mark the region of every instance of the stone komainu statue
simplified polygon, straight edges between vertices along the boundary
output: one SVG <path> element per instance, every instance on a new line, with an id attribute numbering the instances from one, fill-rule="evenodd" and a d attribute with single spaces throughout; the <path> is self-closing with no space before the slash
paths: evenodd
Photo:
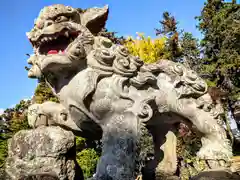
<path id="1" fill-rule="evenodd" d="M 44 78 L 56 96 L 60 99 L 60 103 L 48 102 L 32 105 L 29 109 L 29 123 L 33 128 L 42 125 L 59 125 L 70 129 L 75 133 L 86 137 L 101 138 L 103 143 L 102 154 L 98 164 L 95 178 L 120 180 L 125 179 L 134 179 L 134 172 L 136 149 L 136 145 L 139 137 L 141 125 L 147 125 L 154 139 L 155 153 L 155 168 L 161 172 L 176 171 L 176 147 L 172 146 L 170 151 L 165 151 L 163 160 L 159 162 L 159 151 L 164 149 L 164 143 L 169 143 L 169 136 L 174 137 L 174 124 L 184 122 L 195 127 L 202 135 L 202 146 L 197 155 L 200 159 L 207 160 L 209 168 L 216 169 L 226 167 L 232 155 L 232 149 L 219 119 L 222 109 L 220 105 L 213 106 L 212 100 L 207 91 L 207 84 L 193 71 L 185 67 L 181 64 L 166 60 L 161 60 L 152 64 L 146 64 L 140 59 L 131 55 L 124 46 L 113 44 L 109 39 L 96 35 L 104 27 L 108 14 L 108 7 L 98 8 L 92 8 L 85 10 L 77 9 L 67 6 L 57 4 L 43 8 L 35 22 L 33 29 L 27 35 L 35 52 L 30 56 L 28 63 L 32 65 L 28 73 L 29 78 Z"/>

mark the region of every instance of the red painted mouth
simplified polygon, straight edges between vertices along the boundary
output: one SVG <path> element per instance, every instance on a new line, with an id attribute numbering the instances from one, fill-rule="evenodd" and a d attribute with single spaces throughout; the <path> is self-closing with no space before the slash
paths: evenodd
<path id="1" fill-rule="evenodd" d="M 70 33 L 68 32 L 64 32 L 66 33 L 55 34 L 46 36 L 41 38 L 38 42 L 38 50 L 39 54 L 46 55 L 52 54 L 50 55 L 59 54 L 64 54 L 66 49 L 69 45 L 69 44 L 73 42 L 79 34 L 78 32 L 74 32 Z"/>
<path id="2" fill-rule="evenodd" d="M 64 54 L 65 52 L 65 50 L 61 51 L 60 49 L 60 51 L 56 50 L 49 50 L 47 54 Z"/>

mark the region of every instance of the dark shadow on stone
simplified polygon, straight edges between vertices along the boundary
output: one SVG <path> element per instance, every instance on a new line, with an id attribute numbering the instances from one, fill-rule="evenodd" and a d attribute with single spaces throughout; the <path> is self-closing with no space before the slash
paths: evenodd
<path id="1" fill-rule="evenodd" d="M 233 173 L 232 173 L 225 171 L 205 171 L 207 172 L 202 172 L 195 176 L 189 179 L 192 180 L 240 180 L 240 175 Z"/>
<path id="2" fill-rule="evenodd" d="M 69 161 L 70 160 L 74 161 L 75 165 L 75 180 L 84 180 L 84 177 L 83 172 L 81 168 L 77 162 L 76 159 L 76 143 L 68 152 L 66 155 L 66 157 Z"/>
<path id="3" fill-rule="evenodd" d="M 48 174 L 41 174 L 37 175 L 31 175 L 20 178 L 19 180 L 58 180 L 60 179 L 56 176 Z"/>
<path id="4" fill-rule="evenodd" d="M 49 175 L 31 175 L 33 176 L 29 176 L 22 178 L 24 179 L 19 179 L 22 180 L 59 180 L 59 178 L 55 176 Z"/>

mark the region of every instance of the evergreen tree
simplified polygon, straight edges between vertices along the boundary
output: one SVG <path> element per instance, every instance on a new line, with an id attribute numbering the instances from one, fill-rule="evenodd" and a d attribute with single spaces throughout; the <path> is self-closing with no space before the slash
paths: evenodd
<path id="1" fill-rule="evenodd" d="M 111 40 L 114 44 L 120 44 L 120 45 L 124 44 L 125 40 L 126 39 L 122 36 L 119 37 L 115 34 L 117 34 L 117 32 L 113 32 L 109 31 L 105 28 L 103 28 L 98 34 L 98 36 L 102 36 L 107 38 Z"/>
<path id="2" fill-rule="evenodd" d="M 36 103 L 42 104 L 43 102 L 48 101 L 59 102 L 58 98 L 53 94 L 51 89 L 49 87 L 44 81 L 40 81 L 36 89 L 35 88 L 35 92 L 33 98 L 33 102 Z"/>
<path id="3" fill-rule="evenodd" d="M 201 14 L 197 19 L 199 20 L 199 24 L 198 29 L 203 33 L 204 37 L 201 43 L 204 48 L 204 57 L 202 62 L 203 66 L 201 71 L 211 75 L 208 80 L 209 86 L 216 86 L 221 88 L 229 92 L 229 99 L 232 100 L 239 98 L 240 78 L 240 16 L 240 5 L 235 2 L 237 1 L 232 1 L 232 3 L 226 3 L 222 0 L 208 0 L 205 4 L 201 12 Z"/>
<path id="4" fill-rule="evenodd" d="M 182 56 L 182 53 L 179 44 L 179 39 L 180 35 L 182 32 L 178 30 L 178 26 L 177 28 L 178 23 L 173 15 L 172 17 L 171 14 L 168 12 L 164 12 L 163 15 L 163 20 L 159 21 L 160 25 L 161 25 L 160 29 L 157 28 L 155 29 L 157 37 L 159 35 L 163 35 L 168 37 L 165 46 L 166 51 L 167 55 L 167 59 L 174 61 L 178 61 L 178 58 Z"/>
<path id="5" fill-rule="evenodd" d="M 192 34 L 187 32 L 184 32 L 182 37 L 180 41 L 182 54 L 183 62 L 186 66 L 197 72 L 199 72 L 200 66 L 201 68 L 200 59 L 200 47 L 198 39 L 194 38 Z"/>

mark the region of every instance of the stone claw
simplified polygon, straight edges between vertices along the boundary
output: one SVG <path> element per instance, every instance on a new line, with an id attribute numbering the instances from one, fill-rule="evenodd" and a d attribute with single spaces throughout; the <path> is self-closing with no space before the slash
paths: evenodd
<path id="1" fill-rule="evenodd" d="M 217 169 L 221 167 L 221 166 L 218 160 L 207 160 L 207 163 L 209 167 L 209 169 Z M 223 165 L 224 167 L 224 164 Z"/>
<path id="2" fill-rule="evenodd" d="M 229 165 L 225 162 L 227 161 L 221 160 L 219 160 L 219 164 L 221 167 L 225 167 Z"/>
<path id="3" fill-rule="evenodd" d="M 227 161 L 223 160 L 215 160 L 211 159 L 213 160 L 205 160 L 208 167 L 207 168 L 207 169 L 214 170 L 230 170 L 231 163 Z"/>
<path id="4" fill-rule="evenodd" d="M 57 118 L 55 117 L 54 116 L 54 112 L 50 113 L 46 110 L 48 110 L 50 106 L 47 106 L 47 104 L 34 104 L 30 106 L 29 105 L 28 112 L 28 122 L 31 128 L 36 128 L 40 126 L 49 126 L 54 124 L 54 120 L 53 122 L 52 118 Z M 66 113 L 65 112 L 61 112 L 63 113 L 59 114 L 62 119 L 67 119 Z"/>
<path id="5" fill-rule="evenodd" d="M 34 126 L 35 128 L 41 126 L 47 126 L 48 124 L 48 117 L 46 115 L 42 114 L 38 114 L 38 116 L 35 122 Z"/>

